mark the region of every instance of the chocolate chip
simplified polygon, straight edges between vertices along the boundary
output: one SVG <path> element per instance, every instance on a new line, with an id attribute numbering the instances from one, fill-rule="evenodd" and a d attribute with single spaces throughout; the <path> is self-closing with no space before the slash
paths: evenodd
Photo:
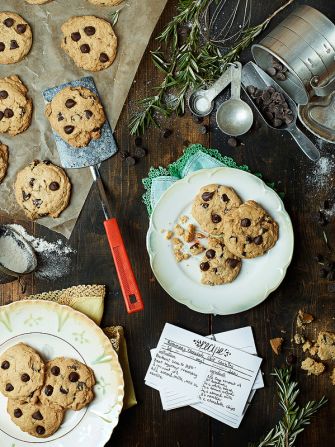
<path id="1" fill-rule="evenodd" d="M 247 218 L 243 218 L 245 219 L 242 219 L 240 224 L 241 224 L 242 227 L 249 227 L 251 224 L 251 220 Z"/>
<path id="2" fill-rule="evenodd" d="M 29 186 L 33 187 L 34 186 L 35 178 L 31 178 L 29 181 Z"/>
<path id="3" fill-rule="evenodd" d="M 9 28 L 10 27 L 12 27 L 14 23 L 14 19 L 12 18 L 6 18 L 3 22 L 5 26 Z"/>
<path id="4" fill-rule="evenodd" d="M 286 359 L 286 363 L 290 366 L 296 363 L 297 361 L 297 357 L 292 353 L 291 353 L 287 355 Z"/>
<path id="5" fill-rule="evenodd" d="M 222 219 L 220 215 L 216 214 L 212 214 L 211 217 L 212 222 L 215 223 L 219 223 Z"/>
<path id="6" fill-rule="evenodd" d="M 59 183 L 54 181 L 55 182 L 51 182 L 49 186 L 49 188 L 51 191 L 55 191 L 59 190 L 60 186 Z"/>
<path id="7" fill-rule="evenodd" d="M 64 118 L 64 117 L 61 112 L 59 112 L 57 118 L 59 122 L 65 119 Z"/>
<path id="8" fill-rule="evenodd" d="M 281 119 L 277 118 L 275 118 L 272 123 L 273 127 L 278 128 L 282 126 L 283 122 Z"/>
<path id="9" fill-rule="evenodd" d="M 21 376 L 22 383 L 23 382 L 25 383 L 30 381 L 30 377 L 27 373 L 23 373 Z"/>
<path id="10" fill-rule="evenodd" d="M 201 197 L 202 197 L 203 200 L 207 202 L 208 201 L 209 201 L 213 198 L 214 194 L 214 192 L 204 192 Z"/>
<path id="11" fill-rule="evenodd" d="M 230 201 L 230 200 L 227 194 L 224 193 L 222 196 L 222 200 L 227 203 Z"/>
<path id="12" fill-rule="evenodd" d="M 34 167 L 35 167 L 41 162 L 38 160 L 34 160 L 33 163 Z"/>
<path id="13" fill-rule="evenodd" d="M 14 115 L 14 113 L 12 109 L 7 108 L 4 110 L 4 114 L 5 118 L 12 118 Z"/>
<path id="14" fill-rule="evenodd" d="M 209 206 L 209 204 L 207 203 L 201 203 L 201 207 L 205 209 L 207 209 Z"/>
<path id="15" fill-rule="evenodd" d="M 53 386 L 49 385 L 47 385 L 44 390 L 45 395 L 49 397 L 53 394 L 54 389 Z"/>
<path id="16" fill-rule="evenodd" d="M 37 410 L 36 412 L 32 414 L 32 418 L 36 420 L 43 420 L 43 416 L 40 411 Z"/>
<path id="17" fill-rule="evenodd" d="M 16 408 L 18 409 L 15 409 L 13 413 L 15 418 L 20 418 L 23 414 L 21 410 L 22 409 Z"/>
<path id="18" fill-rule="evenodd" d="M 47 160 L 43 160 L 43 163 L 46 165 L 50 165 L 51 163 L 51 161 L 46 159 Z"/>
<path id="19" fill-rule="evenodd" d="M 44 427 L 39 425 L 39 426 L 36 427 L 36 432 L 38 435 L 42 435 L 45 434 L 45 429 Z"/>
<path id="20" fill-rule="evenodd" d="M 19 48 L 19 46 L 16 40 L 11 40 L 10 43 L 10 49 L 13 50 Z"/>
<path id="21" fill-rule="evenodd" d="M 252 237 L 248 236 L 247 236 L 245 240 L 246 240 L 246 243 L 250 244 L 249 243 L 253 242 L 253 241 Z"/>
<path id="22" fill-rule="evenodd" d="M 240 262 L 238 259 L 232 258 L 228 258 L 227 261 L 227 263 L 230 267 L 234 269 Z"/>
<path id="23" fill-rule="evenodd" d="M 125 161 L 128 166 L 134 166 L 136 163 L 136 159 L 133 157 L 130 156 L 126 157 Z"/>
<path id="24" fill-rule="evenodd" d="M 24 34 L 26 32 L 27 26 L 26 24 L 18 24 L 16 28 L 16 29 L 19 35 L 20 34 Z"/>
<path id="25" fill-rule="evenodd" d="M 35 207 L 36 205 L 36 208 L 40 208 L 41 204 L 42 206 L 43 201 L 40 199 L 33 199 L 32 202 Z"/>
<path id="26" fill-rule="evenodd" d="M 69 134 L 73 133 L 74 129 L 74 126 L 70 125 L 68 125 L 64 127 L 64 132 L 69 135 Z"/>
<path id="27" fill-rule="evenodd" d="M 210 249 L 206 251 L 206 256 L 208 259 L 212 259 L 214 258 L 216 253 L 215 251 L 216 250 Z"/>
<path id="28" fill-rule="evenodd" d="M 30 199 L 31 195 L 30 193 L 25 193 L 27 192 L 23 191 L 22 192 L 23 201 L 26 201 Z"/>
<path id="29" fill-rule="evenodd" d="M 266 70 L 267 73 L 272 77 L 276 75 L 277 71 L 274 67 L 268 67 Z"/>
<path id="30" fill-rule="evenodd" d="M 87 44 L 82 44 L 80 47 L 81 52 L 85 54 L 90 53 L 90 46 Z"/>
<path id="31" fill-rule="evenodd" d="M 60 392 L 65 395 L 67 395 L 69 391 L 65 389 L 61 386 L 60 388 Z"/>
<path id="32" fill-rule="evenodd" d="M 0 111 L 0 122 L 4 116 L 4 113 Z"/>
<path id="33" fill-rule="evenodd" d="M 231 147 L 236 147 L 238 146 L 238 142 L 236 138 L 232 137 L 231 137 L 227 140 L 227 144 Z"/>
<path id="34" fill-rule="evenodd" d="M 242 252 L 242 256 L 246 257 L 244 256 L 246 256 L 246 252 L 244 251 Z"/>
<path id="35" fill-rule="evenodd" d="M 107 54 L 105 53 L 101 53 L 99 57 L 99 61 L 102 63 L 105 63 L 109 61 L 109 58 Z"/>
<path id="36" fill-rule="evenodd" d="M 51 368 L 51 372 L 54 376 L 58 376 L 60 373 L 60 368 L 58 366 L 54 366 Z"/>
<path id="37" fill-rule="evenodd" d="M 8 92 L 6 90 L 2 90 L 1 92 L 0 90 L 0 99 L 6 99 L 8 96 Z"/>
<path id="38" fill-rule="evenodd" d="M 143 142 L 141 136 L 140 138 L 139 136 L 135 138 L 135 146 L 140 147 L 142 147 Z"/>
<path id="39" fill-rule="evenodd" d="M 0 52 L 3 52 L 5 49 L 5 44 L 2 42 L 0 42 Z"/>
<path id="40" fill-rule="evenodd" d="M 258 236 L 254 238 L 253 242 L 257 245 L 261 245 L 263 241 L 263 237 L 262 236 Z"/>
<path id="41" fill-rule="evenodd" d="M 70 382 L 74 383 L 78 381 L 80 376 L 79 375 L 77 372 L 72 372 L 70 373 L 68 379 L 69 377 Z"/>
<path id="42" fill-rule="evenodd" d="M 99 127 L 95 127 L 92 131 L 92 132 L 96 132 L 100 131 L 101 128 Z"/>
<path id="43" fill-rule="evenodd" d="M 76 104 L 76 100 L 75 102 L 74 100 L 70 98 L 66 100 L 65 105 L 68 109 L 69 109 L 73 108 Z"/>
<path id="44" fill-rule="evenodd" d="M 286 80 L 287 78 L 286 74 L 282 72 L 278 72 L 275 77 L 276 77 L 277 80 L 282 81 Z"/>
<path id="45" fill-rule="evenodd" d="M 136 147 L 134 151 L 134 153 L 135 157 L 140 158 L 142 158 L 146 156 L 146 152 L 145 148 L 141 147 Z"/>
<path id="46" fill-rule="evenodd" d="M 76 42 L 78 42 L 81 38 L 81 34 L 78 32 L 73 32 L 71 35 L 71 39 Z"/>
<path id="47" fill-rule="evenodd" d="M 209 270 L 210 266 L 208 262 L 202 262 L 200 265 L 200 269 L 203 271 L 205 271 Z"/>
<path id="48" fill-rule="evenodd" d="M 3 361 L 1 365 L 1 369 L 5 370 L 9 369 L 10 365 L 10 362 L 6 361 Z"/>
<path id="49" fill-rule="evenodd" d="M 89 110 L 85 110 L 84 112 L 87 119 L 89 119 L 93 116 L 93 112 Z"/>
<path id="50" fill-rule="evenodd" d="M 84 31 L 87 36 L 91 36 L 95 34 L 96 32 L 96 28 L 92 26 L 86 26 L 84 29 Z"/>
<path id="51" fill-rule="evenodd" d="M 164 138 L 168 138 L 172 135 L 173 131 L 170 129 L 165 129 L 163 132 L 163 136 Z"/>
<path id="52" fill-rule="evenodd" d="M 5 390 L 8 392 L 10 392 L 14 390 L 14 388 L 12 384 L 8 383 L 9 384 L 6 384 Z"/>

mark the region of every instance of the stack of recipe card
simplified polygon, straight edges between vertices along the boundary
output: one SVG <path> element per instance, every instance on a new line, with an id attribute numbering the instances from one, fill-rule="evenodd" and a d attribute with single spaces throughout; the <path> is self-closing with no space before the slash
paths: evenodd
<path id="1" fill-rule="evenodd" d="M 167 323 L 165 326 L 156 349 L 151 350 L 152 359 L 144 381 L 147 385 L 156 389 L 160 392 L 163 409 L 169 410 L 188 405 L 234 428 L 238 428 L 256 390 L 264 386 L 260 366 L 262 359 L 258 357 L 251 327 L 247 327 L 221 333 L 208 337 L 204 337 Z"/>

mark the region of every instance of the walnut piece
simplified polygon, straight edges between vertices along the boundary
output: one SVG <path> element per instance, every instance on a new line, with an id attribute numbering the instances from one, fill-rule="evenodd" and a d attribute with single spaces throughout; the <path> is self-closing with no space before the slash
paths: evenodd
<path id="1" fill-rule="evenodd" d="M 205 247 L 198 242 L 195 242 L 190 248 L 190 252 L 191 252 L 193 256 L 197 255 L 205 251 Z"/>
<path id="2" fill-rule="evenodd" d="M 309 324 L 314 320 L 314 316 L 301 310 L 299 310 L 298 313 L 296 323 L 297 323 L 297 327 L 305 328 L 306 323 L 307 324 Z"/>
<path id="3" fill-rule="evenodd" d="M 169 230 L 169 232 L 168 230 L 165 234 L 165 239 L 170 240 L 173 236 L 173 232 Z"/>
<path id="4" fill-rule="evenodd" d="M 187 228 L 187 229 L 184 234 L 184 238 L 185 242 L 192 242 L 195 238 L 196 227 L 193 224 L 189 224 Z"/>
<path id="5" fill-rule="evenodd" d="M 275 338 L 271 339 L 270 340 L 270 344 L 273 351 L 277 356 L 280 353 L 281 349 L 284 339 L 280 337 Z"/>
<path id="6" fill-rule="evenodd" d="M 179 236 L 182 236 L 184 233 L 184 229 L 178 224 L 176 224 L 174 228 L 175 233 Z"/>

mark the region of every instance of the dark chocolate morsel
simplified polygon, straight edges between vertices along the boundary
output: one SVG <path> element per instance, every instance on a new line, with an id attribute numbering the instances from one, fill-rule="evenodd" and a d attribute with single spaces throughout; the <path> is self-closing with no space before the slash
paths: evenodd
<path id="1" fill-rule="evenodd" d="M 70 382 L 74 383 L 78 381 L 80 376 L 79 375 L 77 372 L 72 372 L 70 373 L 68 379 L 69 377 Z"/>
<path id="2" fill-rule="evenodd" d="M 5 44 L 2 42 L 0 42 L 0 52 L 3 52 L 5 49 Z"/>
<path id="3" fill-rule="evenodd" d="M 81 34 L 78 32 L 73 32 L 71 35 L 71 39 L 76 42 L 78 42 L 81 38 Z"/>
<path id="4" fill-rule="evenodd" d="M 49 385 L 47 385 L 44 390 L 45 395 L 49 397 L 53 394 L 54 389 L 53 386 Z"/>
<path id="5" fill-rule="evenodd" d="M 207 209 L 209 206 L 209 204 L 207 203 L 202 203 L 201 206 L 202 208 Z"/>
<path id="6" fill-rule="evenodd" d="M 8 383 L 9 384 L 6 384 L 5 390 L 8 392 L 10 392 L 14 390 L 14 388 L 12 384 Z"/>
<path id="7" fill-rule="evenodd" d="M 227 203 L 230 201 L 229 196 L 228 198 L 227 194 L 224 193 L 222 196 L 222 200 Z"/>
<path id="8" fill-rule="evenodd" d="M 208 259 L 212 259 L 214 258 L 216 253 L 215 251 L 216 250 L 210 249 L 206 251 L 206 256 Z"/>
<path id="9" fill-rule="evenodd" d="M 238 265 L 240 261 L 238 259 L 232 258 L 228 258 L 227 260 L 227 264 L 232 268 L 234 268 Z"/>
<path id="10" fill-rule="evenodd" d="M 60 373 L 60 368 L 58 366 L 54 366 L 51 368 L 51 372 L 54 376 L 58 376 Z"/>
<path id="11" fill-rule="evenodd" d="M 39 425 L 39 426 L 36 427 L 36 432 L 38 435 L 42 435 L 45 434 L 45 429 L 44 427 Z"/>
<path id="12" fill-rule="evenodd" d="M 11 40 L 10 45 L 10 49 L 13 50 L 19 48 L 19 46 L 16 40 Z"/>
<path id="13" fill-rule="evenodd" d="M 12 18 L 8 18 L 10 17 L 6 18 L 3 22 L 5 26 L 9 28 L 10 27 L 12 27 L 14 23 L 14 19 Z"/>
<path id="14" fill-rule="evenodd" d="M 66 100 L 65 105 L 68 109 L 72 108 L 76 105 L 76 101 L 74 101 L 74 100 L 70 98 Z"/>
<path id="15" fill-rule="evenodd" d="M 36 412 L 32 414 L 32 418 L 36 420 L 43 420 L 43 416 L 39 410 L 36 411 Z"/>
<path id="16" fill-rule="evenodd" d="M 25 383 L 29 381 L 30 380 L 30 376 L 26 373 L 23 373 L 21 376 L 21 378 L 22 382 L 26 382 Z"/>
<path id="17" fill-rule="evenodd" d="M 109 58 L 107 54 L 105 53 L 101 53 L 99 57 L 99 61 L 103 63 L 105 63 L 109 61 Z"/>
<path id="18" fill-rule="evenodd" d="M 249 227 L 251 224 L 251 220 L 247 218 L 245 218 L 241 220 L 241 226 L 244 227 Z"/>
<path id="19" fill-rule="evenodd" d="M 87 119 L 89 119 L 93 116 L 93 112 L 89 110 L 85 110 L 84 112 Z"/>
<path id="20" fill-rule="evenodd" d="M 210 201 L 213 197 L 214 196 L 214 192 L 204 192 L 201 197 L 202 197 L 202 200 L 206 201 Z"/>
<path id="21" fill-rule="evenodd" d="M 27 26 L 26 24 L 18 24 L 16 28 L 16 29 L 19 35 L 20 34 L 24 34 L 26 32 Z"/>
<path id="22" fill-rule="evenodd" d="M 29 193 L 24 192 L 26 191 L 22 191 L 23 202 L 24 201 L 30 200 L 29 199 L 31 196 L 31 194 Z"/>
<path id="23" fill-rule="evenodd" d="M 74 129 L 74 126 L 70 125 L 68 125 L 64 127 L 64 132 L 69 135 L 69 134 L 73 133 Z"/>
<path id="24" fill-rule="evenodd" d="M 1 90 L 0 93 L 0 99 L 6 99 L 8 96 L 8 92 L 5 90 Z"/>
<path id="25" fill-rule="evenodd" d="M 65 395 L 68 394 L 69 391 L 65 389 L 61 386 L 60 388 L 60 392 Z"/>
<path id="26" fill-rule="evenodd" d="M 9 362 L 5 360 L 6 361 L 3 361 L 1 365 L 1 369 L 5 370 L 9 369 L 10 365 L 10 362 Z"/>
<path id="27" fill-rule="evenodd" d="M 210 267 L 209 263 L 207 262 L 202 262 L 200 265 L 200 269 L 203 271 L 207 271 Z"/>
<path id="28" fill-rule="evenodd" d="M 86 26 L 84 29 L 84 31 L 87 36 L 91 36 L 95 34 L 96 32 L 96 28 L 92 26 Z"/>
<path id="29" fill-rule="evenodd" d="M 5 118 L 12 118 L 14 115 L 14 113 L 12 109 L 7 108 L 4 110 L 4 114 Z"/>
<path id="30" fill-rule="evenodd" d="M 254 238 L 254 243 L 257 245 L 261 245 L 263 241 L 263 237 L 262 236 L 258 236 Z"/>
<path id="31" fill-rule="evenodd" d="M 212 222 L 215 223 L 219 223 L 222 219 L 220 215 L 216 214 L 212 214 L 211 217 Z"/>
<path id="32" fill-rule="evenodd" d="M 52 191 L 57 191 L 60 187 L 59 183 L 54 181 L 55 182 L 51 182 L 49 186 L 49 189 Z"/>
<path id="33" fill-rule="evenodd" d="M 33 199 L 32 201 L 33 205 L 37 207 L 38 208 L 40 208 L 41 204 L 42 206 L 43 201 L 40 199 Z"/>
<path id="34" fill-rule="evenodd" d="M 21 409 L 17 408 L 18 409 L 15 409 L 13 413 L 15 418 L 19 418 L 21 417 L 23 413 L 22 413 Z"/>
<path id="35" fill-rule="evenodd" d="M 85 54 L 90 53 L 90 46 L 87 44 L 82 44 L 80 47 L 81 52 Z"/>

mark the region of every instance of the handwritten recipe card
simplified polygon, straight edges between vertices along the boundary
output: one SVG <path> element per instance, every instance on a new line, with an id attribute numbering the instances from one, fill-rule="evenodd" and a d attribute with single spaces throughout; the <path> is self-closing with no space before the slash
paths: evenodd
<path id="1" fill-rule="evenodd" d="M 190 332 L 167 323 L 165 326 L 156 349 L 152 351 L 153 357 L 145 378 L 146 384 L 161 391 L 163 406 L 168 409 L 186 405 L 190 405 L 216 418 L 233 426 L 238 426 L 243 415 L 255 384 L 262 387 L 262 378 L 258 375 L 262 359 L 254 355 L 255 351 L 254 342 L 249 339 L 246 343 L 253 354 L 246 353 L 247 349 L 237 349 L 229 344 L 223 342 L 224 336 L 220 337 L 220 341 L 210 339 Z M 261 380 L 261 385 L 257 384 Z"/>

